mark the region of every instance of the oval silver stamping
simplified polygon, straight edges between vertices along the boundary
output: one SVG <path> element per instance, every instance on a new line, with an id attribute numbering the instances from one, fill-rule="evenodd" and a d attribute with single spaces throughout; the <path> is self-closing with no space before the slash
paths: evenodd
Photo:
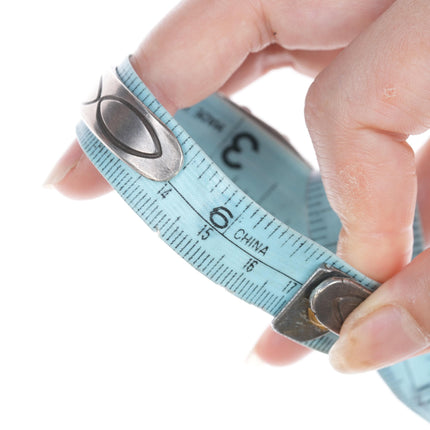
<path id="1" fill-rule="evenodd" d="M 88 127 L 109 150 L 140 174 L 154 181 L 166 181 L 173 178 L 181 169 L 183 162 L 183 154 L 181 146 L 173 132 L 149 109 L 125 87 L 114 70 L 104 75 L 100 81 L 96 97 L 82 105 L 81 112 L 83 120 Z"/>

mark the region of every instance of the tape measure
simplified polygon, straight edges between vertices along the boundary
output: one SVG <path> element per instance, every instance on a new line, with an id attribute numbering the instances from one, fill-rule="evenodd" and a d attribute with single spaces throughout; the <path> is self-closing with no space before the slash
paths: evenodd
<path id="1" fill-rule="evenodd" d="M 334 254 L 341 225 L 329 204 L 319 175 L 295 150 L 283 136 L 221 95 L 213 95 L 196 105 L 178 112 L 174 118 L 163 108 L 146 87 L 127 60 L 115 71 L 104 76 L 93 99 L 83 105 L 83 121 L 77 125 L 78 140 L 89 159 L 130 206 L 175 251 L 202 273 L 240 298 L 263 309 L 274 316 L 273 326 L 275 330 L 305 345 L 326 353 L 336 340 L 341 325 L 349 313 L 379 285 L 357 271 Z M 423 355 L 379 371 L 395 394 L 408 406 L 430 422 L 430 355 Z M 416 214 L 414 225 L 414 256 L 423 250 L 422 234 L 419 219 Z"/>

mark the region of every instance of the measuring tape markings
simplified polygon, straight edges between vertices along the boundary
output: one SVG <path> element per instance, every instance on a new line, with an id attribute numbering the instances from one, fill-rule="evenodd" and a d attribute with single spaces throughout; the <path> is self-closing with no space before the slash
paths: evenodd
<path id="1" fill-rule="evenodd" d="M 274 135 L 257 124 L 248 121 L 245 114 L 234 108 L 224 99 L 213 96 L 197 105 L 178 113 L 176 117 L 187 130 L 191 131 L 192 139 L 152 96 L 126 61 L 117 71 L 126 86 L 144 103 L 173 131 L 180 142 L 184 153 L 184 164 L 177 176 L 167 182 L 155 182 L 141 176 L 111 153 L 81 122 L 78 126 L 78 138 L 85 152 L 106 178 L 141 218 L 184 258 L 213 281 L 222 285 L 241 298 L 264 309 L 273 315 L 278 313 L 321 263 L 326 263 L 344 271 L 371 290 L 376 288 L 377 284 L 356 271 L 324 248 L 294 230 L 310 236 L 326 247 L 335 250 L 340 223 L 329 206 L 320 177 L 290 148 L 286 150 Z M 415 373 L 410 381 L 420 380 L 428 367 L 428 358 L 418 357 L 420 366 L 403 363 L 380 373 L 396 393 L 408 406 L 429 418 L 429 405 L 417 400 L 417 392 L 423 398 L 426 388 L 420 389 L 415 383 L 403 381 L 413 369 L 424 369 Z M 337 337 L 330 332 L 320 338 L 304 343 L 326 353 Z M 420 226 L 416 217 L 415 226 L 415 252 L 420 250 Z M 217 164 L 223 165 L 225 174 L 218 168 Z M 193 140 L 201 142 L 202 151 Z M 257 203 L 263 203 L 267 211 Z"/>

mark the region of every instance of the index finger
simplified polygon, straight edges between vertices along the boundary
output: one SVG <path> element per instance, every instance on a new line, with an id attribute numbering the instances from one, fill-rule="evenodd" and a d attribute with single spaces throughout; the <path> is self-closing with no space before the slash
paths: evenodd
<path id="1" fill-rule="evenodd" d="M 214 92 L 222 86 L 245 59 L 250 52 L 257 51 L 270 42 L 273 34 L 264 35 L 264 23 L 261 15 L 245 1 L 231 3 L 223 2 L 209 2 L 198 0 L 190 0 L 181 3 L 153 30 L 140 46 L 131 59 L 133 67 L 142 80 L 165 108 L 173 115 L 179 108 L 191 105 Z M 71 147 L 63 156 L 45 181 L 45 185 L 54 185 L 62 193 L 73 198 L 89 198 L 109 192 L 110 187 L 96 170 L 75 141 Z M 246 26 L 236 34 L 237 22 L 247 22 Z"/>

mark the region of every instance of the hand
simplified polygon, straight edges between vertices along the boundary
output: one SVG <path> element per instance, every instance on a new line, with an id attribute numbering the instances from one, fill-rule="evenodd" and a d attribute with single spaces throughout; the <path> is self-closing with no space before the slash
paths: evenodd
<path id="1" fill-rule="evenodd" d="M 424 1 L 398 1 L 389 9 L 393 0 L 340 0 L 322 5 L 318 1 L 242 0 L 232 2 L 189 0 L 183 2 L 162 21 L 142 44 L 132 59 L 133 67 L 162 104 L 173 114 L 176 110 L 193 104 L 219 89 L 227 95 L 248 84 L 271 69 L 289 65 L 302 72 L 318 76 L 308 96 L 307 119 L 316 148 L 329 199 L 342 220 L 343 226 L 339 251 L 343 258 L 368 275 L 382 281 L 399 271 L 408 261 L 411 245 L 411 227 L 416 195 L 416 180 L 413 153 L 405 142 L 406 134 L 422 131 L 428 122 L 425 96 L 427 40 L 425 18 L 430 9 Z M 111 189 L 74 142 L 47 180 L 65 194 L 76 198 L 95 197 Z M 284 364 L 293 361 L 306 353 L 306 349 L 275 334 L 269 329 L 257 345 L 256 350 L 263 359 L 272 363 Z M 391 281 L 406 276 L 424 283 L 425 276 L 419 274 L 429 256 L 424 254 L 407 269 Z M 377 305 L 393 302 L 388 282 L 368 301 Z M 419 307 L 415 306 L 409 311 L 424 328 L 423 321 L 416 314 Z M 421 168 L 420 183 L 430 184 L 430 178 L 426 181 L 425 169 Z M 341 339 L 347 339 L 348 329 L 352 316 L 343 329 Z M 428 164 L 430 157 L 428 150 L 422 154 L 423 165 Z M 428 293 L 422 292 L 421 300 L 429 302 Z M 413 319 L 406 311 L 399 311 L 404 318 Z M 343 348 L 345 360 L 351 348 Z M 421 202 L 424 216 L 427 212 L 425 202 Z M 367 301 L 353 315 L 368 306 Z M 366 361 L 366 349 L 359 356 Z M 404 46 L 411 49 L 407 52 L 398 50 Z M 193 67 L 181 68 L 185 61 Z M 388 360 L 401 358 L 392 354 Z M 418 102 L 410 95 L 417 94 Z M 343 368 L 349 367 L 344 359 Z M 401 296 L 398 303 L 405 303 Z M 359 34 L 355 42 L 347 46 Z"/>
<path id="2" fill-rule="evenodd" d="M 340 340 L 330 353 L 332 364 L 340 370 L 352 372 L 382 367 L 420 353 L 427 352 L 430 346 L 430 252 L 426 251 L 398 274 L 411 257 L 413 215 L 417 194 L 427 243 L 430 235 L 430 149 L 428 143 L 416 159 L 413 151 L 406 141 L 408 135 L 421 133 L 430 127 L 430 94 L 428 90 L 429 66 L 428 54 L 430 50 L 429 29 L 425 19 L 430 13 L 430 4 L 425 1 L 399 0 L 371 25 L 318 76 L 307 96 L 307 123 L 316 148 L 323 178 L 332 206 L 340 217 L 343 227 L 341 232 L 338 253 L 358 269 L 377 280 L 384 281 L 398 272 L 349 317 L 342 328 Z"/>

